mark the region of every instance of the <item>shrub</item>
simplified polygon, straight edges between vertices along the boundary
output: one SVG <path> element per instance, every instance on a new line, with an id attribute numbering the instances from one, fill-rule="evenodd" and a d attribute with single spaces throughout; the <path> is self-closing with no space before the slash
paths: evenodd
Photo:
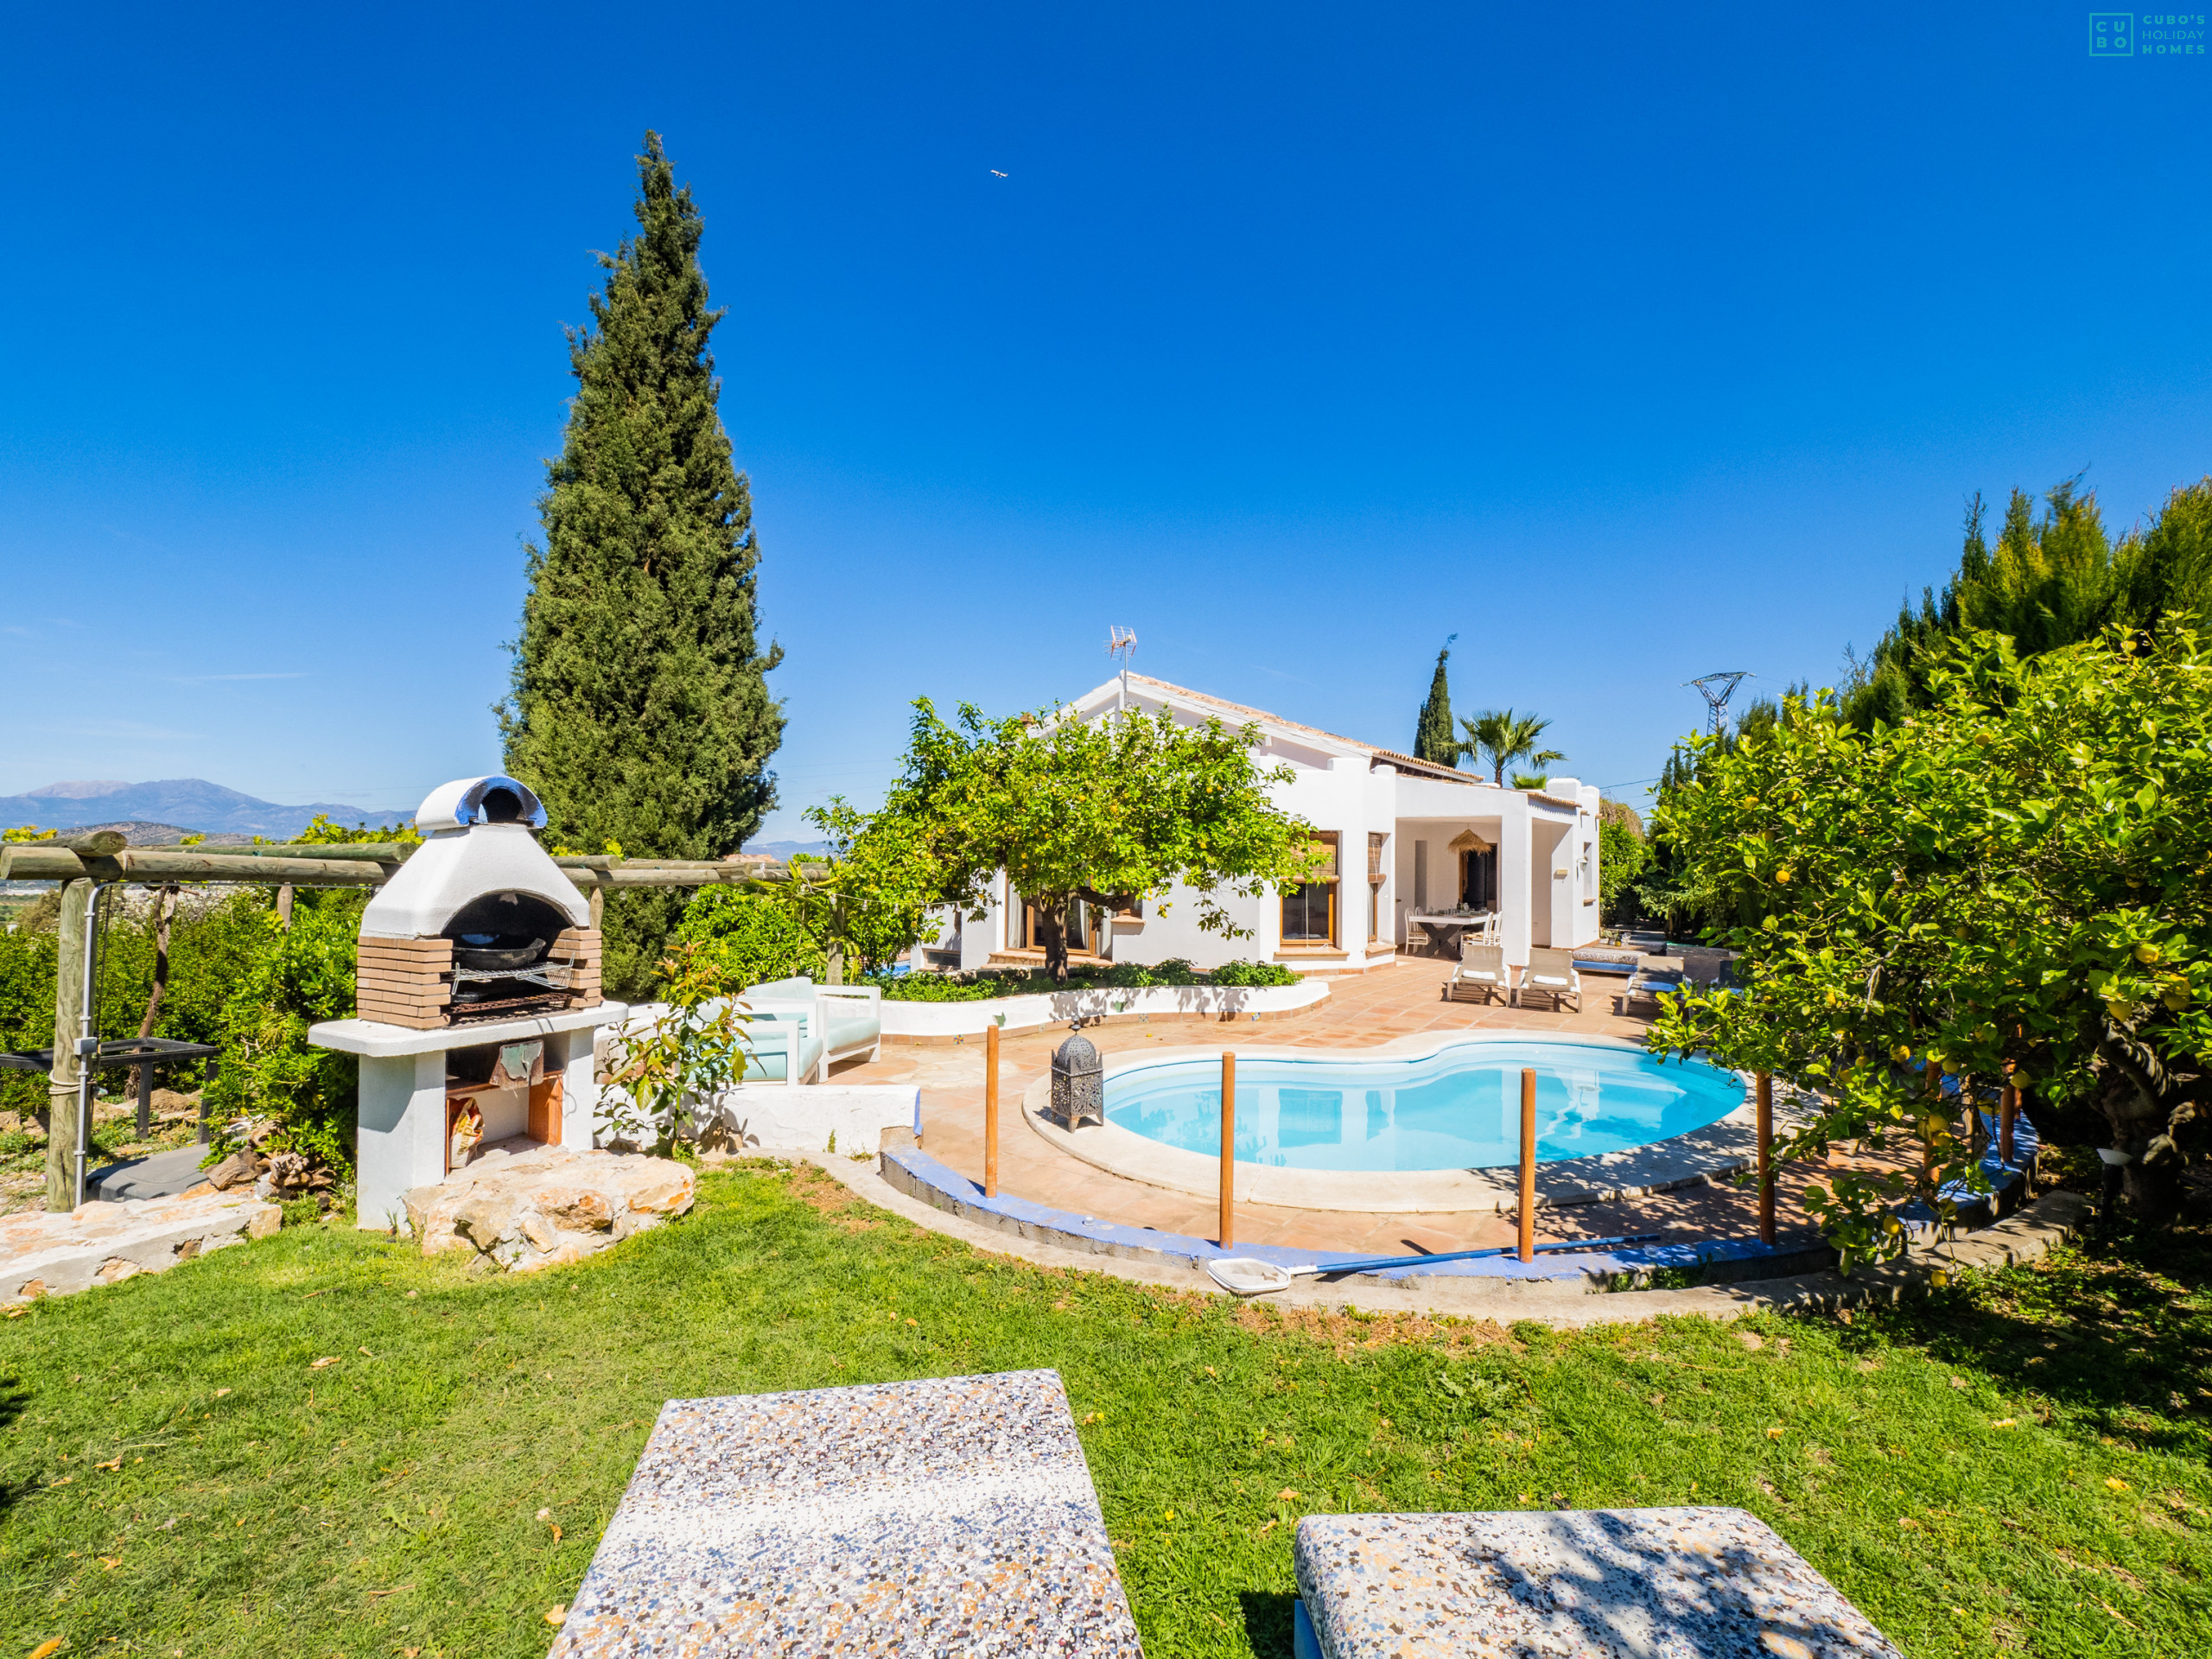
<path id="1" fill-rule="evenodd" d="M 701 889 L 688 904 L 676 933 L 677 941 L 695 944 L 729 984 L 738 986 L 802 975 L 819 978 L 826 969 L 822 948 L 809 938 L 790 910 L 772 895 L 714 887 Z"/>
<path id="2" fill-rule="evenodd" d="M 217 1119 L 217 1150 L 223 1150 L 222 1119 L 232 1115 L 267 1117 L 277 1125 L 269 1147 L 293 1149 L 341 1168 L 352 1165 L 358 1071 L 353 1057 L 308 1046 L 306 1029 L 318 1021 L 351 1017 L 354 1013 L 357 930 L 364 894 L 336 892 L 311 895 L 323 903 L 296 905 L 289 932 L 279 929 L 273 909 L 251 912 L 260 932 L 257 948 L 222 1007 L 223 1065 L 209 1095 Z"/>

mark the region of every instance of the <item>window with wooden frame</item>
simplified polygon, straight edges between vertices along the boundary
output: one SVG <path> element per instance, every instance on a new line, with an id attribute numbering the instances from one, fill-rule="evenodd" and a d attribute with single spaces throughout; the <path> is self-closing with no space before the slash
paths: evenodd
<path id="1" fill-rule="evenodd" d="M 1370 943 L 1380 942 L 1383 936 L 1383 930 L 1381 897 L 1384 883 L 1384 850 L 1388 837 L 1384 833 L 1368 832 L 1369 937 Z"/>
<path id="2" fill-rule="evenodd" d="M 1009 887 L 1006 918 L 1007 948 L 1011 950 L 1043 948 L 1039 910 Z M 1104 921 L 1105 912 L 1078 900 L 1070 902 L 1064 913 L 1066 948 L 1071 956 L 1095 956 L 1097 941 L 1095 935 Z"/>
<path id="3" fill-rule="evenodd" d="M 1333 945 L 1338 942 L 1338 890 L 1339 883 L 1339 835 L 1326 831 L 1316 834 L 1315 842 L 1326 857 L 1320 868 L 1303 883 L 1283 891 L 1281 900 L 1281 942 L 1286 945 Z"/>

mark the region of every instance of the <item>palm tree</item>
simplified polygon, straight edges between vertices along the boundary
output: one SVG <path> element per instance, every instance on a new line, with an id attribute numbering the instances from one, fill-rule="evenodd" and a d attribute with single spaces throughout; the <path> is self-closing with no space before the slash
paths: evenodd
<path id="1" fill-rule="evenodd" d="M 1460 754 L 1493 766 L 1493 782 L 1503 787 L 1505 767 L 1516 762 L 1527 762 L 1530 767 L 1541 769 L 1567 758 L 1563 752 L 1538 749 L 1537 742 L 1551 721 L 1534 715 L 1518 715 L 1510 709 L 1484 712 L 1473 718 L 1460 721 L 1466 740 L 1458 746 Z"/>

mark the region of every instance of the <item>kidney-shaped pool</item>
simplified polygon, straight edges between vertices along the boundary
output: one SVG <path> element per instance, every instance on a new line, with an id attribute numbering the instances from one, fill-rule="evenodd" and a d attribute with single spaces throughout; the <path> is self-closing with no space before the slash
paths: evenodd
<path id="1" fill-rule="evenodd" d="M 1454 1044 L 1418 1059 L 1252 1058 L 1237 1064 L 1235 1160 L 1244 1164 L 1310 1170 L 1402 1172 L 1498 1167 L 1519 1161 L 1520 1074 L 1524 1068 L 1536 1071 L 1537 1158 L 1547 1162 L 1630 1149 L 1708 1127 L 1745 1103 L 1744 1084 L 1736 1075 L 1700 1063 L 1660 1059 L 1637 1050 L 1553 1042 L 1488 1040 Z M 1104 1080 L 1109 1122 L 1166 1147 L 1217 1154 L 1220 1142 L 1220 1070 L 1217 1061 L 1181 1061 L 1116 1071 Z"/>

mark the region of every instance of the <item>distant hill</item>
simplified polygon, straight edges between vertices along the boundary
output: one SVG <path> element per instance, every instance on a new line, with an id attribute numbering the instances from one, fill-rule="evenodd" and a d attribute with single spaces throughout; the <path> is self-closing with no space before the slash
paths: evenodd
<path id="1" fill-rule="evenodd" d="M 289 836 L 297 833 L 319 814 L 340 823 L 381 824 L 411 821 L 414 809 L 379 810 L 339 803 L 273 804 L 200 779 L 132 783 L 106 780 L 65 781 L 0 800 L 0 828 L 31 823 L 41 828 L 70 829 L 110 823 L 130 826 L 129 834 L 141 823 L 165 830 L 180 828 L 194 833 Z"/>
<path id="2" fill-rule="evenodd" d="M 830 849 L 830 842 L 818 840 L 806 842 L 787 841 L 749 842 L 742 850 L 749 854 L 765 854 L 786 861 L 795 855 L 826 855 Z"/>

